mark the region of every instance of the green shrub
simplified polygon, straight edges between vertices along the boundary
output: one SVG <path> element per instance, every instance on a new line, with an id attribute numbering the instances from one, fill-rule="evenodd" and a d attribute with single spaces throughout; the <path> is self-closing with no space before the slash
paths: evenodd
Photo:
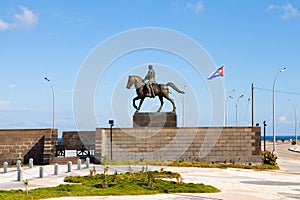
<path id="1" fill-rule="evenodd" d="M 262 154 L 262 163 L 266 165 L 277 166 L 276 159 L 277 161 L 277 156 L 273 154 L 269 151 L 263 151 Z"/>

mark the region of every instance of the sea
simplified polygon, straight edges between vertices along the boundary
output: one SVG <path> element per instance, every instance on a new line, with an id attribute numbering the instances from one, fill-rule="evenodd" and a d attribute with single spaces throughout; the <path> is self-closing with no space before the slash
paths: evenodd
<path id="1" fill-rule="evenodd" d="M 294 139 L 295 141 L 295 135 L 291 135 L 289 136 L 276 136 L 276 140 L 287 140 Z M 273 140 L 273 136 L 266 136 L 266 141 L 272 141 Z M 261 140 L 263 141 L 264 140 L 264 136 L 262 134 L 261 136 Z M 297 139 L 300 139 L 300 137 L 298 138 L 297 136 Z"/>

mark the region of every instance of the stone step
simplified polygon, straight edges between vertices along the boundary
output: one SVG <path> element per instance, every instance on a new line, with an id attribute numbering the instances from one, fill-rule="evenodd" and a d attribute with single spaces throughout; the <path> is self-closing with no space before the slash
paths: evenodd
<path id="1" fill-rule="evenodd" d="M 67 165 L 70 160 L 74 166 L 75 164 L 76 166 L 78 159 L 80 159 L 79 157 L 55 157 L 51 160 L 50 164 L 55 165 L 53 164 Z M 85 163 L 85 159 L 81 159 L 81 161 L 82 164 Z"/>

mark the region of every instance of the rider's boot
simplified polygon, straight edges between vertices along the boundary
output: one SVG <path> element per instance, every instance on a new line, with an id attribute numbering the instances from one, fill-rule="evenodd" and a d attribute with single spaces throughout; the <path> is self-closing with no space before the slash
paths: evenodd
<path id="1" fill-rule="evenodd" d="M 150 98 L 155 98 L 155 94 L 153 90 L 151 90 L 150 96 L 151 94 Z"/>
<path id="2" fill-rule="evenodd" d="M 152 97 L 152 94 L 150 93 L 146 93 L 145 96 L 148 97 Z"/>

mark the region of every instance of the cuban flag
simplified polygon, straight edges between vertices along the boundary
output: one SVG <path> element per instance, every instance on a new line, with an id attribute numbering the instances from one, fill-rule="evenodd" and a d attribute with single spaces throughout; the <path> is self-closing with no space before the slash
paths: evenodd
<path id="1" fill-rule="evenodd" d="M 221 67 L 211 74 L 208 78 L 208 80 L 211 80 L 215 78 L 220 76 L 223 77 L 224 75 L 224 66 Z"/>

